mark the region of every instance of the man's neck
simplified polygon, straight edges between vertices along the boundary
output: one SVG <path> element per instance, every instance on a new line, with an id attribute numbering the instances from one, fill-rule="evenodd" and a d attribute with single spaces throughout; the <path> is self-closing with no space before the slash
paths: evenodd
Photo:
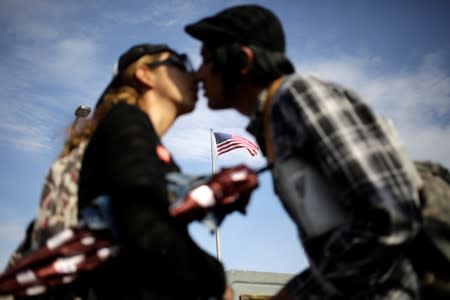
<path id="1" fill-rule="evenodd" d="M 260 100 L 266 98 L 267 90 L 276 82 L 282 77 L 276 79 L 270 83 L 266 86 L 262 86 L 253 84 L 244 84 L 240 89 L 235 101 L 236 105 L 235 107 L 237 111 L 244 115 L 249 116 L 255 113 L 258 109 L 263 108 L 259 106 L 261 106 L 265 102 Z"/>
<path id="2" fill-rule="evenodd" d="M 250 116 L 257 110 L 258 106 L 258 99 L 260 94 L 265 88 L 258 85 L 252 85 L 248 84 L 240 88 L 238 95 L 235 102 L 235 109 L 242 114 L 246 116 Z"/>

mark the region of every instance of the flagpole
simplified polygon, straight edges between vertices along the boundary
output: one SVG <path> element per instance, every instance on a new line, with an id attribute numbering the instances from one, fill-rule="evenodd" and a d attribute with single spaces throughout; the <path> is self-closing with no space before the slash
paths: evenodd
<path id="1" fill-rule="evenodd" d="M 210 127 L 210 131 L 211 151 L 211 158 L 212 166 L 211 164 L 212 170 L 212 174 L 215 174 L 215 165 L 214 146 L 215 141 L 214 143 L 213 129 L 211 128 Z M 221 261 L 221 257 L 220 234 L 219 228 L 218 226 L 215 230 L 216 246 L 216 256 L 219 261 Z"/>

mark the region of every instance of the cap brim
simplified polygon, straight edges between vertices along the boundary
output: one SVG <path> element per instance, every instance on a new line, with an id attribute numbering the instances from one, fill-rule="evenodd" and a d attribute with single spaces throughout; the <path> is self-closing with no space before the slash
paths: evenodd
<path id="1" fill-rule="evenodd" d="M 228 42 L 235 42 L 239 40 L 234 34 L 218 26 L 211 23 L 208 18 L 199 21 L 185 26 L 185 31 L 194 38 L 199 40 L 205 43 L 209 43 L 220 44 Z"/>

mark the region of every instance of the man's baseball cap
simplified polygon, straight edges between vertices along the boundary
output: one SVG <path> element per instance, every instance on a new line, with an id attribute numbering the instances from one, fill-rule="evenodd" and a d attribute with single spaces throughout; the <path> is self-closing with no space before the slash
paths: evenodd
<path id="1" fill-rule="evenodd" d="M 96 108 L 101 103 L 104 96 L 108 90 L 120 84 L 120 75 L 127 67 L 140 58 L 145 55 L 150 55 L 165 52 L 177 53 L 165 44 L 138 44 L 133 46 L 121 55 L 116 63 L 115 62 L 113 73 L 113 77 L 111 81 L 105 89 L 101 95 L 96 105 Z"/>
<path id="2" fill-rule="evenodd" d="M 251 46 L 257 46 L 275 52 L 285 52 L 285 38 L 282 26 L 279 20 L 271 10 L 257 5 L 241 5 L 229 8 L 222 11 L 213 16 L 204 18 L 197 22 L 189 24 L 185 27 L 185 31 L 190 35 L 206 44 L 219 45 L 236 42 Z"/>

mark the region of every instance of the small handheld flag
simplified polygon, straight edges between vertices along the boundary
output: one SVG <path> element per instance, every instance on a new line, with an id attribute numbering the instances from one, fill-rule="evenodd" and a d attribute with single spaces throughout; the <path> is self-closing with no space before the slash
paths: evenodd
<path id="1" fill-rule="evenodd" d="M 254 143 L 247 139 L 231 134 L 216 132 L 213 133 L 215 138 L 217 149 L 217 155 L 219 156 L 225 153 L 238 148 L 244 148 L 248 151 L 250 155 L 255 156 L 258 151 L 258 147 Z"/>

